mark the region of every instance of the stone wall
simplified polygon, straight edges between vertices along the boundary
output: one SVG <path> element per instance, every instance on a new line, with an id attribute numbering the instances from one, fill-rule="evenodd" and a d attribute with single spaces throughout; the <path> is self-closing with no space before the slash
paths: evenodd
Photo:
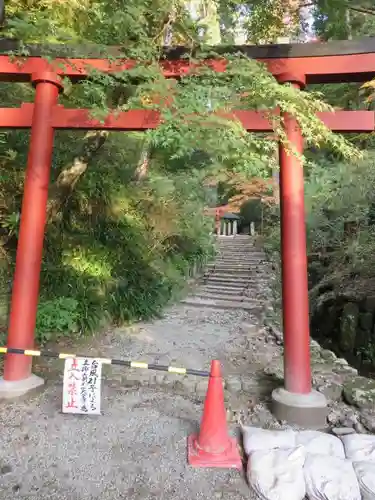
<path id="1" fill-rule="evenodd" d="M 324 394 L 327 398 L 329 410 L 327 425 L 332 428 L 345 428 L 348 432 L 352 429 L 360 433 L 375 433 L 375 380 L 358 375 L 357 369 L 349 365 L 346 359 L 337 357 L 334 352 L 320 346 L 318 342 L 311 338 L 311 354 L 312 382 L 313 388 Z M 283 367 L 280 359 L 280 364 L 274 363 L 267 368 L 268 373 L 283 382 Z M 280 346 L 284 342 L 281 330 L 275 325 L 266 320 L 268 330 L 275 338 Z"/>
<path id="2" fill-rule="evenodd" d="M 375 373 L 375 296 L 369 296 L 365 298 L 357 297 L 333 296 L 319 303 L 312 313 L 311 328 L 312 336 L 318 340 L 323 346 L 331 349 L 337 354 L 345 358 L 362 372 L 368 374 Z"/>

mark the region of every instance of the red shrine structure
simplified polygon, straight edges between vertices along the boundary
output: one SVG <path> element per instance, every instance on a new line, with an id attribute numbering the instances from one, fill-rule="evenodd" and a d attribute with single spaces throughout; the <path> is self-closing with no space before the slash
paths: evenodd
<path id="1" fill-rule="evenodd" d="M 41 47 L 29 46 L 31 57 L 19 59 L 6 55 L 8 51 L 17 49 L 17 43 L 7 40 L 0 41 L 0 80 L 10 82 L 29 82 L 36 87 L 34 104 L 24 104 L 19 108 L 0 108 L 0 128 L 31 128 L 30 146 L 27 164 L 7 343 L 8 347 L 33 350 L 39 289 L 39 285 L 54 134 L 55 129 L 105 129 L 127 131 L 138 131 L 157 127 L 160 119 L 156 111 L 136 110 L 109 115 L 103 123 L 90 118 L 90 111 L 83 109 L 67 109 L 57 103 L 63 86 L 61 76 L 68 77 L 74 82 L 86 78 L 90 68 L 108 72 L 124 71 L 134 66 L 137 62 L 120 59 L 112 60 L 96 58 L 69 58 L 63 46 L 54 48 L 55 60 L 51 61 L 41 57 Z M 323 395 L 312 389 L 310 359 L 310 341 L 303 170 L 297 157 L 290 155 L 280 144 L 280 187 L 282 283 L 284 347 L 284 387 L 273 391 L 274 412 L 278 418 L 308 426 L 324 425 L 326 413 L 326 402 Z M 232 47 L 233 52 L 242 52 L 245 56 L 264 62 L 280 84 L 289 83 L 300 89 L 311 83 L 365 82 L 375 77 L 375 37 L 357 41 L 263 46 L 244 46 Z M 9 354 L 5 359 L 4 376 L 0 383 L 0 396 L 11 396 L 23 394 L 43 381 L 31 373 L 31 357 Z M 337 111 L 318 115 L 332 131 L 372 133 L 375 129 L 375 113 L 371 111 Z M 160 64 L 167 78 L 177 78 L 189 72 L 192 67 L 188 60 L 182 57 L 187 51 L 183 47 L 165 51 L 165 57 Z M 266 116 L 258 112 L 238 111 L 234 113 L 247 131 L 260 132 L 273 131 Z M 303 152 L 303 139 L 298 124 L 292 115 L 283 114 L 286 137 L 298 152 Z M 222 59 L 205 61 L 217 72 L 225 72 L 226 62 Z"/>

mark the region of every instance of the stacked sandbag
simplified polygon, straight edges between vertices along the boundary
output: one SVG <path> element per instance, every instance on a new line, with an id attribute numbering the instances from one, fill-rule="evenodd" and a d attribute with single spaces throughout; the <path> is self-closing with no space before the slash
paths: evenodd
<path id="1" fill-rule="evenodd" d="M 300 431 L 296 433 L 296 444 L 304 447 L 306 451 L 306 457 L 304 465 L 304 474 L 307 498 L 310 500 L 361 500 L 359 487 L 351 461 L 346 459 L 344 447 L 342 441 L 336 436 L 322 432 L 321 431 Z"/>
<path id="2" fill-rule="evenodd" d="M 247 476 L 250 486 L 260 499 L 265 500 L 303 500 L 306 492 L 303 471 L 303 467 L 305 459 L 305 452 L 303 447 L 297 447 L 295 439 L 296 435 L 294 431 L 275 431 L 265 430 L 253 427 L 243 427 L 243 438 L 244 448 L 248 458 Z"/>
<path id="3" fill-rule="evenodd" d="M 335 456 L 329 456 L 321 454 L 307 454 L 304 466 L 304 473 L 306 489 L 306 495 L 309 500 L 361 500 L 361 496 L 360 489 L 353 466 L 351 461 L 345 458 L 339 458 Z"/>
<path id="4" fill-rule="evenodd" d="M 302 500 L 306 497 L 310 500 L 361 500 L 361 496 L 371 490 L 372 478 L 369 466 L 362 463 L 363 456 L 355 462 L 346 452 L 346 448 L 352 449 L 349 443 L 346 444 L 337 437 L 323 432 L 315 431 L 273 431 L 250 427 L 243 427 L 243 439 L 245 451 L 249 458 L 247 472 L 249 484 L 262 500 Z M 366 500 L 375 500 L 374 496 L 362 497 Z M 358 477 L 359 471 L 363 471 L 362 480 Z M 345 435 L 343 439 L 350 437 Z"/>
<path id="5" fill-rule="evenodd" d="M 341 437 L 344 446 L 346 457 L 352 461 L 354 470 L 358 481 L 362 497 L 362 500 L 375 500 L 375 436 L 363 434 L 351 434 Z"/>

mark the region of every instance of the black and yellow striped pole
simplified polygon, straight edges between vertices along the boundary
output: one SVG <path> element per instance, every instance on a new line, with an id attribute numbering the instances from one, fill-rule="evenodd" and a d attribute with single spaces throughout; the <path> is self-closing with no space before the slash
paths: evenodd
<path id="1" fill-rule="evenodd" d="M 93 356 L 73 354 L 69 353 L 56 353 L 48 351 L 16 349 L 16 348 L 0 347 L 0 354 L 13 354 L 36 357 L 43 357 L 59 359 L 87 358 L 96 359 L 103 364 L 123 366 L 129 368 L 135 368 L 153 370 L 166 372 L 183 375 L 194 375 L 200 377 L 210 377 L 210 372 L 181 367 L 177 367 L 137 361 L 123 360 L 107 358 L 101 358 Z"/>

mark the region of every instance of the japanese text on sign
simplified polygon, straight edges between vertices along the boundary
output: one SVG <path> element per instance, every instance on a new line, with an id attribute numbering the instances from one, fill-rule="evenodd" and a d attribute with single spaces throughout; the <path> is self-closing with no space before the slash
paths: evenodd
<path id="1" fill-rule="evenodd" d="M 63 413 L 88 414 L 100 414 L 101 398 L 101 370 L 102 366 L 100 361 L 96 359 L 86 358 L 70 358 L 65 360 L 63 394 L 63 405 L 62 409 Z"/>

